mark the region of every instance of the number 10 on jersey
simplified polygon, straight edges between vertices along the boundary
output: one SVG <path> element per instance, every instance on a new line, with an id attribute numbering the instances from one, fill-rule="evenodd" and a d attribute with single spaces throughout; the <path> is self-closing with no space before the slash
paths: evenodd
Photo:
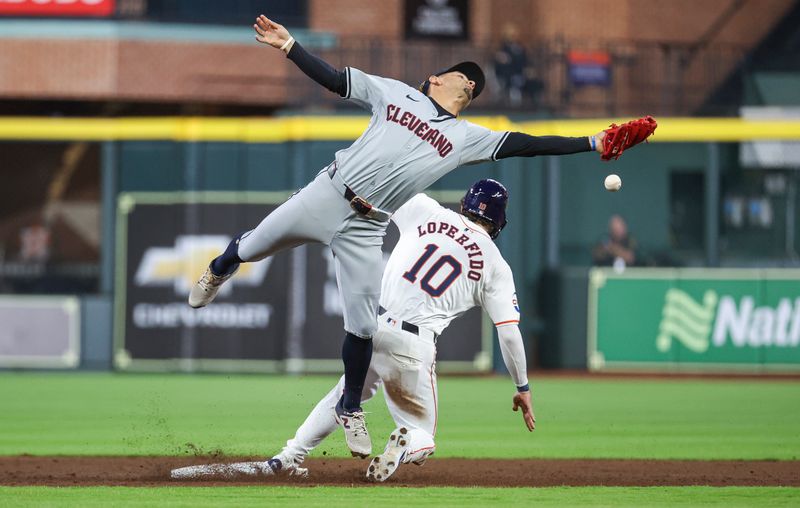
<path id="1" fill-rule="evenodd" d="M 448 253 L 440 256 L 435 262 L 433 262 L 419 281 L 420 288 L 433 297 L 440 297 L 462 273 L 462 267 L 461 263 Z M 432 257 L 439 248 L 437 244 L 428 244 L 424 249 L 422 254 L 410 269 L 403 274 L 403 278 L 412 283 L 416 283 L 417 279 L 419 273 Z M 431 281 L 441 269 L 449 269 L 449 273 L 439 282 L 437 286 L 432 286 Z M 444 268 L 446 264 L 449 268 Z"/>

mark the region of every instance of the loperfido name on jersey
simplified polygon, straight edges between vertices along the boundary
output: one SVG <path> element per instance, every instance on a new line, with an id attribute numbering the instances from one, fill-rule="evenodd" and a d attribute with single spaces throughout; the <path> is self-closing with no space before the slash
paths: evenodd
<path id="1" fill-rule="evenodd" d="M 474 281 L 480 281 L 482 274 L 482 270 L 484 266 L 483 255 L 479 245 L 474 241 L 467 243 L 472 238 L 462 233 L 457 238 L 456 236 L 460 231 L 459 227 L 444 221 L 430 221 L 425 224 L 417 226 L 418 236 L 422 237 L 429 234 L 439 234 L 450 238 L 463 247 L 470 259 L 469 264 L 468 278 Z"/>

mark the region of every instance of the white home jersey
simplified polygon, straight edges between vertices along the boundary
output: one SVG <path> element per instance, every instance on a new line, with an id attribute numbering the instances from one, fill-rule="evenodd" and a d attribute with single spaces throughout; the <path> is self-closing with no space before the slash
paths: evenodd
<path id="1" fill-rule="evenodd" d="M 508 133 L 493 131 L 447 114 L 442 114 L 426 95 L 402 82 L 367 74 L 348 66 L 346 98 L 371 111 L 372 115 L 367 129 L 351 146 L 336 153 L 336 162 L 343 179 L 355 192 L 373 205 L 390 212 L 397 210 L 401 205 L 458 166 L 495 159 L 497 151 Z"/>
<path id="2" fill-rule="evenodd" d="M 483 306 L 496 326 L 519 324 L 520 315 L 511 269 L 486 231 L 462 215 L 443 207 L 425 194 L 418 194 L 401 207 L 392 217 L 402 236 L 393 251 L 383 274 L 380 305 L 402 319 L 439 334 L 456 318 L 474 306 Z"/>

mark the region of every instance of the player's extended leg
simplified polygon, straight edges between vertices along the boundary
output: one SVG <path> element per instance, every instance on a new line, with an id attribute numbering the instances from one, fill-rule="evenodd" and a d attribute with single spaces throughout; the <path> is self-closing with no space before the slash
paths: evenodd
<path id="1" fill-rule="evenodd" d="M 438 398 L 435 368 L 435 357 L 436 353 L 433 332 L 419 328 L 417 334 L 402 330 L 402 321 L 386 313 L 379 317 L 379 329 L 375 336 L 375 353 L 372 366 L 383 382 L 387 406 L 397 426 L 390 436 L 383 453 L 373 459 L 367 471 L 367 478 L 376 481 L 386 481 L 396 470 L 400 464 L 413 463 L 420 465 L 435 451 L 434 435 L 436 430 L 438 410 L 437 404 Z"/>
<path id="2" fill-rule="evenodd" d="M 222 285 L 234 275 L 240 263 L 258 261 L 286 249 L 310 242 L 328 243 L 351 211 L 348 205 L 332 186 L 327 173 L 323 171 L 313 181 L 290 198 L 262 220 L 257 227 L 234 238 L 223 253 L 212 261 L 199 281 L 192 289 L 189 298 L 189 304 L 196 308 L 208 305 L 215 297 Z"/>
<path id="3" fill-rule="evenodd" d="M 284 474 L 306 477 L 309 470 L 301 466 L 308 454 L 336 429 L 337 425 L 331 415 L 344 389 L 344 377 L 342 376 L 336 386 L 322 398 L 297 430 L 295 436 L 288 441 L 280 453 L 265 461 L 259 461 L 194 465 L 173 469 L 170 476 L 174 479 L 231 479 L 244 476 L 256 477 Z M 368 372 L 361 399 L 366 402 L 374 396 L 381 382 L 374 370 Z"/>
<path id="4" fill-rule="evenodd" d="M 286 445 L 280 453 L 273 457 L 273 460 L 278 460 L 283 467 L 296 467 L 303 463 L 308 454 L 315 448 L 337 428 L 337 424 L 331 415 L 344 390 L 345 379 L 343 375 L 336 386 L 322 398 L 297 430 L 295 436 L 287 441 Z M 362 401 L 366 402 L 374 396 L 380 384 L 380 380 L 374 370 L 370 369 L 367 375 L 362 393 Z"/>
<path id="5" fill-rule="evenodd" d="M 377 309 L 383 265 L 381 246 L 383 233 L 379 225 L 356 219 L 332 240 L 331 245 L 335 261 L 337 280 L 342 304 L 345 330 L 346 334 L 342 350 L 342 356 L 345 372 L 345 383 L 343 395 L 334 413 L 337 421 L 344 430 L 347 443 L 353 455 L 368 456 L 371 452 L 371 444 L 361 406 L 361 395 L 372 354 L 372 338 L 377 326 Z"/>

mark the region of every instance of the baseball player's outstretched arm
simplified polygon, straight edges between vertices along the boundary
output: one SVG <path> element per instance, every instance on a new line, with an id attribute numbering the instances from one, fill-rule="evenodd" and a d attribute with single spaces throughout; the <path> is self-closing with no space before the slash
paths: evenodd
<path id="1" fill-rule="evenodd" d="M 529 157 L 540 155 L 563 155 L 590 151 L 594 150 L 602 151 L 602 141 L 604 133 L 600 133 L 594 136 L 584 137 L 538 136 L 532 136 L 518 132 L 509 132 L 498 149 L 496 159 L 522 156 Z"/>
<path id="2" fill-rule="evenodd" d="M 519 387 L 523 387 L 528 385 L 526 356 L 521 333 L 517 325 L 504 325 L 497 328 L 501 352 L 505 364 L 515 384 Z"/>
<path id="3" fill-rule="evenodd" d="M 514 394 L 512 410 L 516 411 L 521 408 L 524 422 L 529 431 L 533 431 L 535 427 L 535 419 L 527 375 L 527 363 L 521 333 L 517 325 L 505 325 L 497 328 L 501 351 L 506 366 L 518 389 L 518 393 Z"/>
<path id="4" fill-rule="evenodd" d="M 299 43 L 295 42 L 288 56 L 305 74 L 327 89 L 344 97 L 346 93 L 347 80 L 345 71 L 339 71 L 323 60 L 307 52 Z"/>
<path id="5" fill-rule="evenodd" d="M 346 93 L 347 82 L 345 72 L 336 69 L 326 62 L 306 51 L 289 33 L 285 27 L 269 19 L 265 15 L 260 15 L 253 26 L 256 32 L 256 40 L 260 42 L 282 50 L 286 53 L 288 58 L 294 62 L 304 73 L 329 90 L 344 97 Z"/>

